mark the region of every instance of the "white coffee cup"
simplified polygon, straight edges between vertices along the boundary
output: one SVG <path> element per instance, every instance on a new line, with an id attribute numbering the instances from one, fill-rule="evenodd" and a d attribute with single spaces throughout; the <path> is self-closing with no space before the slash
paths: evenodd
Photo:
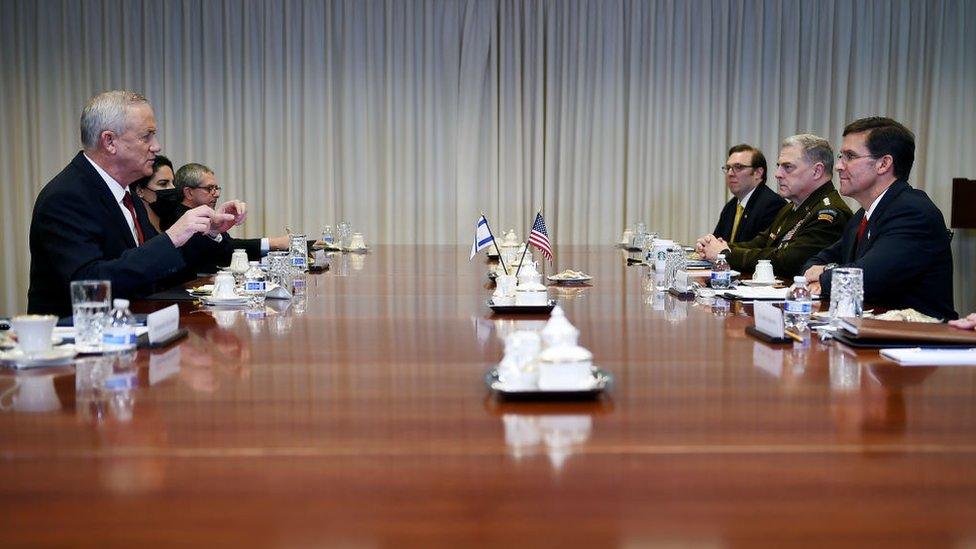
<path id="1" fill-rule="evenodd" d="M 52 344 L 52 335 L 53 329 L 59 317 L 52 315 L 19 315 L 11 319 L 11 325 L 17 335 L 19 349 L 28 356 L 41 354 L 50 351 Z"/>
<path id="2" fill-rule="evenodd" d="M 236 296 L 235 291 L 235 281 L 234 277 L 231 273 L 224 271 L 220 271 L 215 275 L 213 292 L 212 293 L 213 297 L 221 299 L 226 298 L 231 298 Z"/>
<path id="3" fill-rule="evenodd" d="M 622 234 L 620 244 L 626 245 L 630 245 L 633 239 L 634 235 L 634 231 L 631 229 L 625 229 Z"/>
<path id="4" fill-rule="evenodd" d="M 753 277 L 754 280 L 764 282 L 770 282 L 775 279 L 772 265 L 771 264 L 771 260 L 759 260 L 754 272 Z"/>
<path id="5" fill-rule="evenodd" d="M 352 249 L 357 250 L 365 249 L 366 245 L 364 239 L 363 234 L 357 232 L 352 234 L 349 247 Z"/>

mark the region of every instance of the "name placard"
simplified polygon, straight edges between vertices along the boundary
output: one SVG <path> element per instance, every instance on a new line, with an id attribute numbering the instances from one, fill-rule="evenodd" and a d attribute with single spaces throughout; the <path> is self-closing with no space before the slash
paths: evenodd
<path id="1" fill-rule="evenodd" d="M 767 302 L 755 301 L 754 308 L 755 325 L 756 329 L 772 337 L 781 338 L 785 338 L 784 327 L 783 310 Z"/>
<path id="2" fill-rule="evenodd" d="M 165 340 L 173 334 L 179 329 L 179 306 L 175 304 L 158 311 L 147 315 L 147 322 L 148 334 L 150 345 Z"/>

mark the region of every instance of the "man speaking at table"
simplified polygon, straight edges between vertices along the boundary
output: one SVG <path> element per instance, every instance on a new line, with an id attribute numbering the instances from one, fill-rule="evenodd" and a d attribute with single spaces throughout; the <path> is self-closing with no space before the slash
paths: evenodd
<path id="1" fill-rule="evenodd" d="M 846 227 L 842 239 L 815 255 L 806 265 L 805 276 L 815 289 L 829 295 L 833 266 L 856 267 L 863 269 L 864 302 L 892 308 L 911 308 L 941 319 L 955 319 L 957 315 L 953 308 L 952 258 L 949 233 L 941 213 L 924 191 L 915 189 L 906 182 L 914 162 L 915 136 L 903 125 L 889 118 L 869 117 L 854 121 L 844 129 L 838 165 L 841 193 L 856 200 L 861 207 Z"/>
<path id="2" fill-rule="evenodd" d="M 749 241 L 768 227 L 785 203 L 784 199 L 779 196 L 766 185 L 768 168 L 765 157 L 760 150 L 747 144 L 738 144 L 729 149 L 727 162 L 721 168 L 725 175 L 726 184 L 733 197 L 723 208 L 716 226 L 713 235 L 730 243 Z"/>
<path id="3" fill-rule="evenodd" d="M 838 240 L 851 213 L 831 182 L 833 167 L 833 153 L 829 143 L 823 138 L 807 133 L 788 137 L 781 146 L 775 174 L 780 195 L 790 201 L 782 207 L 770 226 L 753 239 L 745 242 L 729 243 L 713 235 L 706 235 L 698 240 L 697 247 L 707 260 L 715 260 L 719 253 L 724 253 L 731 267 L 744 272 L 753 272 L 759 259 L 771 260 L 775 276 L 786 279 L 801 274 L 804 263 L 815 254 Z"/>
<path id="4" fill-rule="evenodd" d="M 125 298 L 141 297 L 154 291 L 161 280 L 193 268 L 213 250 L 202 249 L 192 253 L 180 248 L 195 234 L 217 235 L 244 221 L 247 206 L 239 201 L 226 202 L 216 211 L 205 205 L 188 211 L 163 233 L 157 233 L 149 221 L 141 200 L 133 200 L 127 185 L 152 173 L 154 158 L 161 148 L 156 136 L 157 128 L 153 110 L 146 98 L 133 92 L 118 90 L 97 94 L 85 105 L 80 122 L 83 150 L 41 190 L 34 204 L 29 240 L 31 256 L 28 312 L 66 316 L 71 314 L 70 281 L 85 279 L 106 279 L 111 281 L 113 296 Z"/>

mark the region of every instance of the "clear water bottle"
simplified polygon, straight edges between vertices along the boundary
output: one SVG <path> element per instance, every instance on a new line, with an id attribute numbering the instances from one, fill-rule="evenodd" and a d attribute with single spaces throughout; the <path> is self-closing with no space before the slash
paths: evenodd
<path id="1" fill-rule="evenodd" d="M 802 335 L 806 331 L 812 311 L 812 305 L 811 294 L 807 284 L 806 279 L 802 276 L 795 276 L 793 285 L 789 288 L 784 306 L 784 324 L 786 329 Z"/>
<path id="2" fill-rule="evenodd" d="M 135 318 L 129 310 L 129 301 L 125 299 L 114 299 L 113 304 L 113 309 L 110 314 L 108 322 L 103 331 L 102 350 L 106 352 L 123 352 L 132 350 L 136 348 L 137 342 L 135 327 Z"/>
<path id="3" fill-rule="evenodd" d="M 308 272 L 308 254 L 307 243 L 305 234 L 290 234 L 289 258 L 290 256 L 289 264 L 292 268 L 304 272 Z"/>
<path id="4" fill-rule="evenodd" d="M 720 290 L 728 289 L 731 284 L 731 272 L 730 267 L 725 258 L 725 254 L 719 254 L 712 268 L 710 280 L 710 284 L 713 289 Z"/>
<path id="5" fill-rule="evenodd" d="M 265 274 L 256 261 L 251 261 L 248 269 L 245 274 L 245 279 L 243 289 L 243 294 L 248 297 L 248 308 L 263 308 L 266 296 L 267 284 Z"/>
<path id="6" fill-rule="evenodd" d="M 326 244 L 330 245 L 334 245 L 335 238 L 333 229 L 331 225 L 326 225 L 322 232 L 322 241 Z"/>

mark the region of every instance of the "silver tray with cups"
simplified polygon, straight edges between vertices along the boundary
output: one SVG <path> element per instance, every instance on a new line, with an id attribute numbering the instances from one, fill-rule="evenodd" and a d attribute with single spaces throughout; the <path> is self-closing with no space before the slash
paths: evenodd
<path id="1" fill-rule="evenodd" d="M 497 366 L 489 369 L 484 376 L 484 380 L 489 390 L 502 397 L 513 399 L 566 400 L 571 399 L 594 398 L 603 393 L 612 386 L 613 380 L 612 374 L 593 365 L 593 383 L 590 387 L 581 389 L 577 388 L 565 390 L 546 390 L 535 388 L 522 387 L 516 388 L 507 388 L 500 378 Z"/>

